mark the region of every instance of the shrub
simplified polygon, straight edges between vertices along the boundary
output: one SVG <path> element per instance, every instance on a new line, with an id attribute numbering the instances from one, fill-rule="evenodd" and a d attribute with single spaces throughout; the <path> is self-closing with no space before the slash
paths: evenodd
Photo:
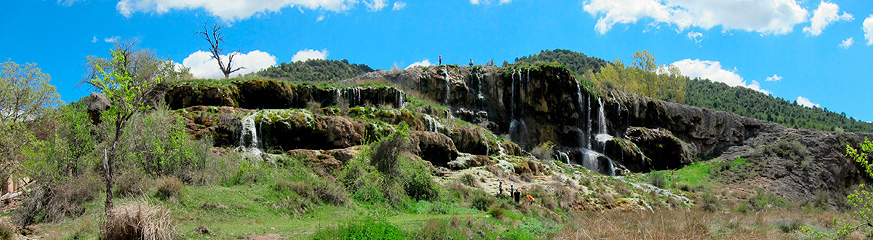
<path id="1" fill-rule="evenodd" d="M 178 198 L 182 193 L 184 188 L 184 185 L 180 179 L 174 176 L 169 177 L 165 177 L 158 179 L 156 183 L 157 191 L 155 195 L 158 199 L 166 200 L 174 198 Z"/>
<path id="2" fill-rule="evenodd" d="M 507 208 L 502 205 L 498 205 L 491 208 L 488 213 L 493 217 L 500 220 L 504 220 L 506 216 L 506 214 Z"/>
<path id="3" fill-rule="evenodd" d="M 399 239 L 406 239 L 406 234 L 401 230 L 392 224 L 382 219 L 368 217 L 363 219 L 354 220 L 341 226 L 333 228 L 325 228 L 320 230 L 313 234 L 311 239 L 385 239 L 390 240 Z"/>
<path id="4" fill-rule="evenodd" d="M 487 211 L 490 206 L 494 203 L 494 199 L 492 197 L 485 195 L 478 195 L 473 199 L 472 203 L 472 207 L 481 211 Z"/>
<path id="5" fill-rule="evenodd" d="M 102 189 L 103 183 L 92 173 L 87 173 L 69 180 L 57 183 L 46 183 L 36 186 L 34 190 L 28 193 L 22 206 L 15 216 L 13 221 L 18 225 L 28 225 L 36 223 L 51 222 L 56 222 L 68 217 L 76 217 L 82 215 L 85 211 L 84 204 L 95 199 Z"/>
<path id="6" fill-rule="evenodd" d="M 476 180 L 474 176 L 473 176 L 468 173 L 467 173 L 463 175 L 457 180 L 464 184 L 471 187 L 477 188 L 481 188 L 481 187 L 480 183 Z"/>
<path id="7" fill-rule="evenodd" d="M 437 198 L 439 192 L 438 185 L 433 180 L 428 169 L 427 169 L 421 161 L 408 160 L 404 158 L 404 164 L 401 181 L 404 183 L 404 189 L 407 195 L 416 200 L 433 200 Z"/>
<path id="8" fill-rule="evenodd" d="M 170 216 L 170 211 L 162 207 L 151 205 L 144 202 L 136 202 L 126 205 L 113 208 L 108 214 L 102 229 L 101 230 L 101 239 L 113 240 L 118 239 L 152 239 L 156 240 L 167 239 L 175 239 L 179 237 L 175 230 L 174 224 Z"/>
<path id="9" fill-rule="evenodd" d="M 555 152 L 554 150 L 555 144 L 551 142 L 547 141 L 542 143 L 531 150 L 531 155 L 542 161 L 551 160 L 553 160 Z"/>
<path id="10" fill-rule="evenodd" d="M 646 177 L 649 183 L 650 183 L 654 186 L 661 188 L 665 187 L 667 182 L 667 178 L 665 173 L 661 171 L 655 171 L 657 172 L 652 172 L 647 175 Z"/>
<path id="11" fill-rule="evenodd" d="M 114 193 L 118 196 L 135 197 L 144 195 L 148 191 L 149 185 L 148 180 L 144 174 L 134 169 L 128 169 L 121 171 L 116 179 L 115 185 L 115 189 Z"/>
<path id="12" fill-rule="evenodd" d="M 411 147 L 411 143 L 408 137 L 409 135 L 407 131 L 408 127 L 404 124 L 401 124 L 400 129 L 379 141 L 372 149 L 370 162 L 377 170 L 390 177 L 392 176 L 396 176 L 399 170 L 399 159 L 404 152 L 408 152 Z"/>
<path id="13" fill-rule="evenodd" d="M 11 240 L 15 239 L 15 229 L 10 225 L 3 221 L 0 221 L 0 240 Z"/>
<path id="14" fill-rule="evenodd" d="M 713 194 L 709 192 L 704 192 L 701 197 L 702 202 L 701 206 L 704 211 L 713 212 L 717 210 L 718 208 L 719 203 L 717 197 Z"/>

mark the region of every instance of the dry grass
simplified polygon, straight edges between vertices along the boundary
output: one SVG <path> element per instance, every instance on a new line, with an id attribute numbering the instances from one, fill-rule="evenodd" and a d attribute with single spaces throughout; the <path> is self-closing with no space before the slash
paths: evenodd
<path id="1" fill-rule="evenodd" d="M 118 239 L 142 239 L 151 240 L 176 239 L 178 235 L 175 230 L 174 224 L 170 217 L 170 211 L 162 207 L 151 205 L 144 202 L 136 202 L 122 206 L 116 207 L 108 215 L 101 233 L 101 239 L 115 240 Z"/>
<path id="2" fill-rule="evenodd" d="M 164 177 L 157 180 L 156 184 L 157 188 L 156 197 L 163 200 L 167 200 L 177 198 L 182 194 L 184 187 L 183 182 L 178 178 L 174 176 Z"/>
<path id="3" fill-rule="evenodd" d="M 555 237 L 559 239 L 795 239 L 808 237 L 795 226 L 819 226 L 825 228 L 832 228 L 832 218 L 840 215 L 834 213 L 771 211 L 752 213 L 741 213 L 707 212 L 696 210 L 665 210 L 652 212 L 641 211 L 635 212 L 612 212 L 600 213 L 594 212 L 574 213 L 572 218 L 576 225 L 568 225 Z"/>

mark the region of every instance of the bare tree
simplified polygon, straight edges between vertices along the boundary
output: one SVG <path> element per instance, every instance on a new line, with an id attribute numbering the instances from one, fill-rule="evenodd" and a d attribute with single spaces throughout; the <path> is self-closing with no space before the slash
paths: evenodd
<path id="1" fill-rule="evenodd" d="M 225 65 L 221 57 L 223 50 L 219 45 L 224 42 L 224 36 L 222 36 L 223 29 L 227 25 L 223 25 L 213 24 L 210 29 L 209 24 L 205 24 L 202 30 L 198 30 L 196 34 L 200 35 L 205 40 L 210 43 L 210 50 L 212 57 L 217 60 L 220 70 L 224 73 L 225 79 L 229 78 L 230 74 L 239 70 L 243 69 L 245 67 L 239 67 L 233 68 L 232 59 L 238 52 L 233 52 L 228 54 L 227 58 L 227 62 Z"/>

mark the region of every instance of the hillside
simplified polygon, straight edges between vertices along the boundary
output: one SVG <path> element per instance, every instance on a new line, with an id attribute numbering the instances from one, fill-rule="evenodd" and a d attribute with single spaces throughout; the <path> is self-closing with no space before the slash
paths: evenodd
<path id="1" fill-rule="evenodd" d="M 787 127 L 811 129 L 826 131 L 837 131 L 860 132 L 873 133 L 873 124 L 859 121 L 852 118 L 847 118 L 845 113 L 837 113 L 829 111 L 825 108 L 807 108 L 780 98 L 776 98 L 744 87 L 731 87 L 723 83 L 715 82 L 705 79 L 687 79 L 686 82 L 684 103 L 689 105 L 734 113 L 744 116 L 777 123 Z M 582 53 L 558 49 L 553 51 L 544 50 L 537 54 L 516 59 L 516 63 L 556 62 L 565 66 L 580 75 L 610 63 L 597 58 L 589 57 Z"/>
<path id="2" fill-rule="evenodd" d="M 282 63 L 278 65 L 270 67 L 255 73 L 252 75 L 266 78 L 300 82 L 304 81 L 311 82 L 334 82 L 354 77 L 367 72 L 371 72 L 374 70 L 365 64 L 353 64 L 346 60 L 336 60 L 312 59 L 305 61 L 300 61 L 288 63 Z"/>
<path id="3" fill-rule="evenodd" d="M 135 220 L 170 239 L 341 239 L 364 238 L 421 239 L 559 239 L 586 236 L 615 239 L 701 237 L 751 239 L 770 237 L 789 239 L 805 237 L 798 226 L 830 229 L 833 217 L 847 217 L 845 195 L 858 184 L 871 182 L 861 174 L 862 168 L 845 156 L 845 145 L 858 146 L 864 134 L 795 129 L 731 113 L 653 99 L 606 88 L 580 78 L 559 63 L 541 63 L 506 66 L 434 66 L 371 72 L 331 84 L 256 78 L 221 80 L 178 80 L 161 85 L 155 105 L 132 117 L 132 124 L 120 135 L 118 173 L 114 188 L 118 213 L 146 219 Z M 104 227 L 102 219 L 104 187 L 100 169 L 111 134 L 103 121 L 111 119 L 108 100 L 95 93 L 89 98 L 61 108 L 40 130 L 50 132 L 24 151 L 27 157 L 20 168 L 34 183 L 13 193 L 24 194 L 5 204 L 0 220 L 17 225 L 11 232 L 37 238 L 96 238 Z M 520 191 L 519 201 L 508 196 L 509 188 Z"/>

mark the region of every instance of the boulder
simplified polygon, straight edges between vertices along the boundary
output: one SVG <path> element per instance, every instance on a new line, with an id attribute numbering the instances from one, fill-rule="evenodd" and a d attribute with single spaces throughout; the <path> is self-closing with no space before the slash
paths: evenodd
<path id="1" fill-rule="evenodd" d="M 613 138 L 605 143 L 605 148 L 606 150 L 604 154 L 631 172 L 649 172 L 652 168 L 652 159 L 646 156 L 640 148 L 633 142 L 627 139 L 617 138 Z"/>
<path id="2" fill-rule="evenodd" d="M 111 107 L 111 103 L 104 93 L 91 92 L 90 97 L 89 96 L 90 102 L 88 109 L 88 112 L 92 122 L 95 125 L 100 123 L 100 117 L 102 112 L 107 110 Z"/>
<path id="3" fill-rule="evenodd" d="M 431 162 L 436 166 L 447 166 L 449 162 L 455 159 L 459 154 L 453 141 L 448 137 L 443 134 L 439 133 L 420 131 L 411 131 L 409 137 L 413 147 L 413 152 L 418 154 L 423 159 Z"/>

